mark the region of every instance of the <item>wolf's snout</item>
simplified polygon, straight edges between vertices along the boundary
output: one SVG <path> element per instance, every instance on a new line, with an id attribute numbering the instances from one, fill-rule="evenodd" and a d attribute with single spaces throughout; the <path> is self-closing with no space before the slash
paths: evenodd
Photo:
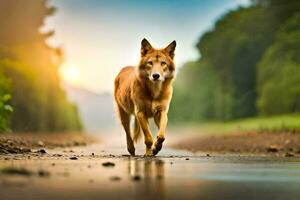
<path id="1" fill-rule="evenodd" d="M 158 80 L 160 78 L 160 74 L 156 73 L 154 73 L 153 75 L 152 73 L 152 77 L 154 80 Z"/>

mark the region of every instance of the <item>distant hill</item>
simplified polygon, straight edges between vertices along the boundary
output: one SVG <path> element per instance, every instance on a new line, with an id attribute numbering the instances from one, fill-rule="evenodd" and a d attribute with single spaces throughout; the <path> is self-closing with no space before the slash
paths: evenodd
<path id="1" fill-rule="evenodd" d="M 114 100 L 112 94 L 108 93 L 104 93 L 100 94 L 93 92 L 77 87 L 72 86 L 68 84 L 63 85 L 67 93 L 68 97 L 70 101 L 76 103 L 78 107 L 80 116 L 84 125 L 85 131 L 95 132 L 101 130 L 115 127 L 116 123 L 115 111 L 114 106 Z"/>

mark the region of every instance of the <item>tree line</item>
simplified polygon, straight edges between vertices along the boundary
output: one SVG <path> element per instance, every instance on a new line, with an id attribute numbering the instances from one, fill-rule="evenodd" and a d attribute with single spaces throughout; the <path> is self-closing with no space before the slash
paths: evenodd
<path id="1" fill-rule="evenodd" d="M 25 1 L 15 0 L 1 1 L 0 12 L 0 23 L 1 27 L 0 36 L 0 132 L 9 130 L 26 132 L 29 131 L 56 131 L 79 130 L 82 128 L 76 106 L 68 101 L 65 93 L 60 86 L 60 79 L 58 75 L 58 68 L 63 60 L 63 51 L 59 48 L 54 48 L 47 45 L 46 40 L 54 34 L 54 30 L 42 34 L 39 30 L 43 25 L 45 18 L 54 14 L 56 9 L 47 5 L 46 0 Z"/>
<path id="2" fill-rule="evenodd" d="M 300 0 L 253 0 L 249 7 L 241 7 L 226 14 L 217 21 L 213 28 L 201 36 L 196 46 L 200 54 L 198 60 L 186 63 L 180 70 L 175 83 L 174 94 L 170 111 L 170 120 L 174 122 L 191 121 L 209 121 L 214 120 L 225 121 L 260 115 L 276 115 L 300 112 Z"/>

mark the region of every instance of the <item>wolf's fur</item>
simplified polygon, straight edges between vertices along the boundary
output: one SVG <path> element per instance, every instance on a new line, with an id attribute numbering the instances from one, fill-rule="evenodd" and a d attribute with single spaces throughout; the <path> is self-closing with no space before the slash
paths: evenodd
<path id="1" fill-rule="evenodd" d="M 173 61 L 176 42 L 174 41 L 165 48 L 161 49 L 154 49 L 146 39 L 143 39 L 141 43 L 141 59 L 139 65 L 136 67 L 124 67 L 117 76 L 115 80 L 115 85 L 114 94 L 120 119 L 126 133 L 127 143 L 127 149 L 131 155 L 135 155 L 134 139 L 136 142 L 142 131 L 145 134 L 146 156 L 156 155 L 161 150 L 163 142 L 165 139 L 165 132 L 167 124 L 167 115 L 172 94 L 172 83 L 175 77 L 175 66 Z M 153 142 L 152 135 L 149 126 L 148 118 L 150 118 L 153 117 L 155 122 L 159 129 L 156 141 L 152 149 Z M 130 115 L 134 115 L 135 120 L 133 139 L 131 138 L 130 122 Z"/>

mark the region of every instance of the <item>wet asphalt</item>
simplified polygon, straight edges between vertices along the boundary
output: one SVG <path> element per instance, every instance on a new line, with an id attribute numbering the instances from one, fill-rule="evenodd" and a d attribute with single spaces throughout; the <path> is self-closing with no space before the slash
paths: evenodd
<path id="1" fill-rule="evenodd" d="M 1 156 L 0 165 L 1 172 L 0 177 L 0 199 L 6 200 L 15 199 L 60 199 L 64 200 L 89 199 L 208 199 L 282 199 L 286 200 L 293 199 L 300 200 L 300 158 L 294 157 L 260 156 L 251 155 L 209 154 L 200 152 L 194 153 L 167 148 L 163 149 L 158 156 L 150 158 L 143 157 L 143 145 L 137 151 L 138 156 L 133 157 L 128 155 L 125 147 L 116 143 L 104 143 L 96 144 L 85 147 L 80 147 L 65 149 L 46 149 L 46 153 L 28 156 L 28 155 Z M 25 169 L 31 173 L 27 174 L 9 173 L 4 173 L 2 169 Z"/>

